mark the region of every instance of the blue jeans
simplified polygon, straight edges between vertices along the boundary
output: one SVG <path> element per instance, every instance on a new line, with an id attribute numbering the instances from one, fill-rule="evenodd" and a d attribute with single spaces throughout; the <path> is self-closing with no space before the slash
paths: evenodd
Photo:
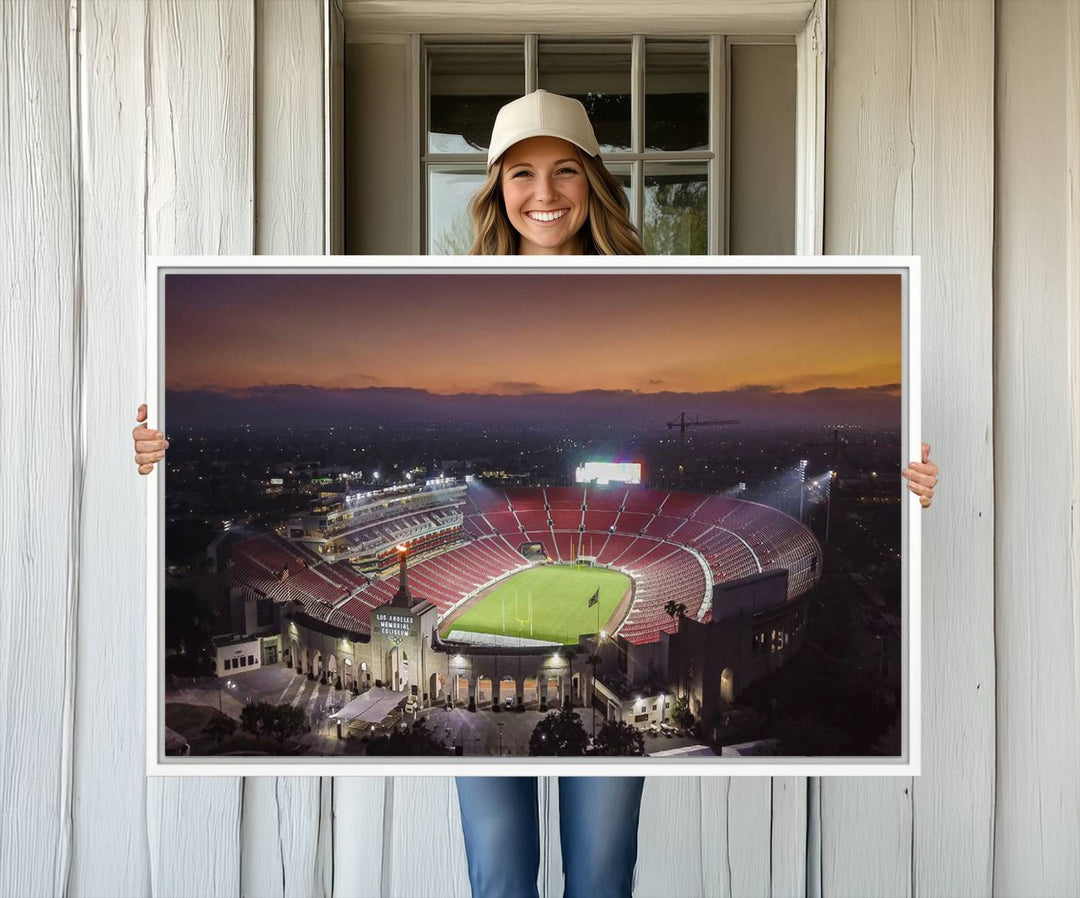
<path id="1" fill-rule="evenodd" d="M 560 828 L 564 878 L 564 898 L 630 898 L 637 852 L 637 832 L 644 777 L 620 777 L 564 776 L 558 778 Z M 538 898 L 537 880 L 539 869 L 539 814 L 536 777 L 457 777 L 456 781 L 473 898 Z"/>

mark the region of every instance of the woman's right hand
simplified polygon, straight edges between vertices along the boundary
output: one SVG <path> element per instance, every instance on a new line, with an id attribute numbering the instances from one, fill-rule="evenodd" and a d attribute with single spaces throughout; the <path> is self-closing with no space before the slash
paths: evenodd
<path id="1" fill-rule="evenodd" d="M 136 418 L 141 423 L 133 429 L 132 433 L 134 441 L 135 459 L 140 474 L 149 474 L 153 469 L 155 463 L 163 458 L 170 441 L 165 440 L 162 432 L 149 430 L 145 423 L 147 416 L 147 407 L 145 403 L 139 406 Z"/>

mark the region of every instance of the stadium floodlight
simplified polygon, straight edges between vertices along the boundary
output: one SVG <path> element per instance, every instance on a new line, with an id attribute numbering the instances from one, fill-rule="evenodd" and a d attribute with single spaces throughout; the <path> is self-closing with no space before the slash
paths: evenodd
<path id="1" fill-rule="evenodd" d="M 806 467 L 808 462 L 805 458 L 800 461 L 800 479 L 801 477 L 799 500 L 799 521 L 803 522 L 803 513 L 804 499 L 806 484 Z"/>
<path id="2" fill-rule="evenodd" d="M 396 546 L 396 550 L 401 553 L 403 553 L 407 552 L 407 548 L 404 544 L 399 544 Z"/>

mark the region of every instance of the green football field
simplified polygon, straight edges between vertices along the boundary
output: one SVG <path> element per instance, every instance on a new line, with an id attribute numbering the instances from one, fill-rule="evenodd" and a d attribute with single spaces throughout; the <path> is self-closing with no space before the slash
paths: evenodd
<path id="1" fill-rule="evenodd" d="M 603 628 L 630 585 L 629 577 L 617 571 L 583 566 L 545 565 L 521 572 L 502 584 L 451 624 L 449 630 L 497 634 L 576 644 L 579 634 L 597 632 L 597 610 L 599 606 L 599 626 Z M 588 601 L 599 587 L 599 605 L 588 608 Z"/>

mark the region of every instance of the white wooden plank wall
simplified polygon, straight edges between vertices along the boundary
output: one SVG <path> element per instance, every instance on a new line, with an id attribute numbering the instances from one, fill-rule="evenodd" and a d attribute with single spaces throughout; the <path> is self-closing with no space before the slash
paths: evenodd
<path id="1" fill-rule="evenodd" d="M 452 778 L 144 779 L 142 749 L 144 480 L 134 474 L 129 435 L 138 402 L 155 400 L 144 381 L 143 253 L 321 253 L 327 249 L 327 149 L 324 27 L 342 20 L 330 1 L 9 0 L 0 15 L 5 110 L 0 122 L 2 300 L 0 304 L 0 491 L 6 507 L 38 511 L 0 516 L 0 716 L 9 734 L 0 744 L 0 895 L 466 896 L 468 886 L 455 787 Z M 924 520 L 924 775 L 912 779 L 648 779 L 643 799 L 637 896 L 1077 894 L 1080 889 L 1080 370 L 1080 6 L 1054 2 L 1036 4 L 834 0 L 830 5 L 825 251 L 923 255 L 924 428 L 943 471 L 940 495 Z M 562 895 L 555 779 L 542 780 L 544 894 Z"/>
<path id="2" fill-rule="evenodd" d="M 993 835 L 995 892 L 999 894 L 1080 895 L 1080 496 L 1080 442 L 1077 438 L 1080 403 L 1080 184 L 1080 11 L 1075 4 L 1006 2 L 999 5 L 998 122 L 998 182 L 995 315 L 997 396 L 995 440 L 996 457 L 997 699 L 997 814 Z"/>
<path id="3" fill-rule="evenodd" d="M 919 779 L 843 778 L 821 780 L 821 889 L 823 895 L 989 895 L 992 888 L 992 824 L 994 800 L 994 721 L 992 331 L 994 6 L 977 2 L 862 3 L 838 0 L 829 4 L 825 253 L 913 253 L 922 256 L 922 430 L 943 473 L 938 497 L 923 519 L 923 773 Z"/>
<path id="4" fill-rule="evenodd" d="M 166 0 L 147 4 L 148 96 L 146 251 L 151 254 L 250 254 L 254 248 L 253 207 L 253 106 L 254 8 L 252 2 L 200 3 Z M 151 778 L 147 780 L 147 813 L 152 895 L 232 896 L 240 893 L 244 781 L 239 778 Z M 161 421 L 159 408 L 150 407 L 150 427 Z M 143 384 L 143 394 L 151 403 L 157 400 Z M 141 384 L 141 372 L 132 370 L 130 379 Z"/>
<path id="5" fill-rule="evenodd" d="M 78 266 L 77 207 L 72 160 L 76 139 L 71 113 L 67 6 L 59 3 L 5 5 L 0 22 L 4 47 L 0 64 L 4 108 L 0 120 L 3 199 L 0 206 L 0 494 L 5 512 L 0 517 L 0 714 L 5 732 L 0 744 L 0 886 L 5 894 L 31 896 L 56 894 L 63 887 L 70 855 L 73 654 L 76 640 L 76 593 L 83 438 L 77 360 L 82 314 Z"/>
<path id="6" fill-rule="evenodd" d="M 254 80 L 254 252 L 261 254 L 321 254 L 324 250 L 324 220 L 323 9 L 319 0 L 261 0 L 254 5 L 255 45 L 250 75 Z M 295 778 L 249 777 L 244 780 L 242 816 L 241 894 L 245 896 L 330 896 L 333 892 L 333 828 L 331 819 L 333 780 L 315 777 Z"/>
<path id="7" fill-rule="evenodd" d="M 825 207 L 824 253 L 912 254 L 911 166 L 915 149 L 911 141 L 910 106 L 911 26 L 909 6 L 900 3 L 882 4 L 873 14 L 863 3 L 828 3 Z M 820 783 L 821 895 L 911 895 L 912 778 L 887 778 L 834 780 L 823 778 Z M 924 349 L 924 428 L 931 431 L 929 354 Z M 923 603 L 925 620 L 932 600 L 930 552 L 924 552 Z M 930 543 L 930 527 L 924 527 L 923 546 Z M 940 498 L 932 512 L 937 516 L 945 502 Z M 924 650 L 924 677 L 929 662 Z"/>
<path id="8" fill-rule="evenodd" d="M 136 408 L 145 398 L 144 267 L 147 115 L 146 48 L 147 8 L 142 4 L 94 1 L 78 5 L 80 122 L 81 259 L 85 330 L 84 356 L 85 462 L 78 605 L 79 615 L 74 727 L 71 894 L 132 896 L 151 894 L 151 867 L 147 844 L 147 791 L 141 756 L 145 752 L 144 687 L 134 672 L 145 669 L 143 595 L 145 591 L 145 479 L 131 476 L 134 462 L 130 433 Z"/>
<path id="9" fill-rule="evenodd" d="M 995 18 L 992 3 L 944 1 L 912 4 L 911 96 L 912 186 L 912 251 L 922 256 L 923 433 L 944 472 L 941 497 L 923 520 L 922 707 L 923 774 L 912 782 L 912 890 L 915 895 L 991 894 L 993 812 L 995 796 L 995 702 L 993 537 L 995 523 L 993 421 L 993 102 Z"/>

